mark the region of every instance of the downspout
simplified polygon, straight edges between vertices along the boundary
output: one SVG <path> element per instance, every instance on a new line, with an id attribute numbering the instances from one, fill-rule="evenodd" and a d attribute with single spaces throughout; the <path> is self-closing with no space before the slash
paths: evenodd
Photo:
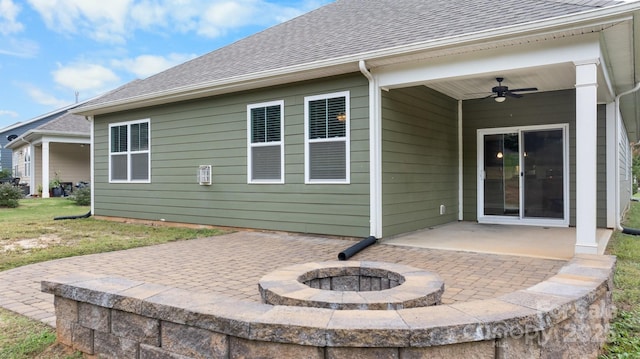
<path id="1" fill-rule="evenodd" d="M 90 124 L 90 149 L 89 147 L 90 155 L 90 189 L 91 187 L 90 196 L 90 202 L 91 200 L 90 209 L 90 214 L 95 214 L 95 194 L 94 187 L 95 189 L 94 182 L 95 181 L 94 174 L 94 163 L 95 159 L 94 152 L 95 147 L 94 144 L 94 116 L 85 116 L 85 118 Z"/>
<path id="2" fill-rule="evenodd" d="M 381 156 L 381 130 L 380 111 L 380 97 L 376 79 L 367 68 L 364 60 L 360 60 L 358 65 L 361 72 L 367 79 L 369 83 L 369 129 L 370 193 L 370 235 L 378 238 L 382 238 L 382 209 Z"/>
<path id="3" fill-rule="evenodd" d="M 463 200 L 464 196 L 463 187 L 464 184 L 463 179 L 463 101 L 458 99 L 458 220 L 463 221 L 464 217 L 464 213 L 463 208 L 464 204 Z"/>
<path id="4" fill-rule="evenodd" d="M 621 97 L 635 92 L 640 90 L 640 82 L 638 82 L 635 87 L 627 91 L 618 94 L 615 98 L 615 137 L 616 141 L 615 158 L 615 174 L 616 182 L 615 205 L 615 216 L 616 218 L 615 223 L 618 230 L 624 230 L 621 224 L 622 218 L 620 207 L 620 165 L 619 167 L 620 159 L 619 149 L 620 137 L 620 99 Z"/>

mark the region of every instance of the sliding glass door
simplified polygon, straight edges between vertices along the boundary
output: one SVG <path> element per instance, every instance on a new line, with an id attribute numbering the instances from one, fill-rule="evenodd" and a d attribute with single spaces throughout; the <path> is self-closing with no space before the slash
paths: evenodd
<path id="1" fill-rule="evenodd" d="M 495 223 L 514 223 L 550 225 L 566 225 L 568 208 L 567 203 L 568 192 L 566 148 L 566 126 L 535 126 L 518 128 L 488 129 L 478 131 L 478 218 L 480 222 Z"/>

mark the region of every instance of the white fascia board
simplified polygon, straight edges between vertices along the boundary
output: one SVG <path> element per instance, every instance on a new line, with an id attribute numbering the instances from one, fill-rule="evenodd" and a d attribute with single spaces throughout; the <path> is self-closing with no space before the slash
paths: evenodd
<path id="1" fill-rule="evenodd" d="M 381 87 L 388 87 L 414 85 L 440 79 L 470 76 L 479 74 L 501 72 L 518 69 L 538 67 L 562 63 L 598 60 L 601 56 L 599 38 L 597 33 L 530 44 L 491 49 L 450 56 L 418 62 L 385 67 L 376 72 Z"/>
<path id="2" fill-rule="evenodd" d="M 46 141 L 48 142 L 67 143 L 75 143 L 90 144 L 90 134 L 86 133 L 73 132 L 51 131 L 32 130 L 17 138 L 4 147 L 13 149 L 20 146 L 23 143 L 39 144 Z"/>
<path id="3" fill-rule="evenodd" d="M 640 3 L 624 3 L 620 5 L 585 12 L 517 25 L 485 30 L 468 34 L 452 36 L 408 45 L 404 45 L 297 65 L 191 85 L 94 105 L 84 106 L 71 112 L 75 114 L 95 115 L 148 106 L 169 103 L 177 101 L 233 92 L 240 90 L 288 82 L 284 78 L 303 80 L 313 78 L 309 73 L 326 74 L 330 72 L 337 73 L 358 72 L 358 62 L 406 55 L 412 53 L 428 51 L 528 35 L 536 33 L 545 33 L 567 29 L 574 29 L 630 19 L 634 11 L 640 11 Z"/>
<path id="4" fill-rule="evenodd" d="M 59 135 L 61 136 L 51 135 L 47 136 L 49 142 L 56 143 L 80 144 L 90 144 L 90 136 L 85 134 L 85 135 L 80 136 L 66 135 Z"/>

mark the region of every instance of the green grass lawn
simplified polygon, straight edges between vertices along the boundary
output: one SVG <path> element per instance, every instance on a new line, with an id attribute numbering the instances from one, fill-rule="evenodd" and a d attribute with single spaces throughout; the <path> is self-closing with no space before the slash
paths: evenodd
<path id="1" fill-rule="evenodd" d="M 195 229 L 120 223 L 89 218 L 83 219 L 53 221 L 55 216 L 81 215 L 89 212 L 89 207 L 78 206 L 69 200 L 60 198 L 30 199 L 22 200 L 19 207 L 14 209 L 0 207 L 0 271 L 28 264 L 66 257 L 119 250 L 180 240 L 217 235 L 223 232 L 215 229 Z"/>
<path id="2" fill-rule="evenodd" d="M 616 309 L 616 315 L 611 326 L 610 341 L 605 347 L 605 353 L 601 358 L 640 358 L 640 236 L 627 235 L 620 232 L 615 232 L 608 246 L 607 253 L 618 256 L 614 280 L 615 289 L 613 298 Z M 624 223 L 624 227 L 640 228 L 640 202 L 632 202 L 630 209 L 626 215 Z"/>
<path id="3" fill-rule="evenodd" d="M 215 229 L 194 229 L 119 223 L 91 218 L 53 221 L 55 216 L 83 215 L 89 211 L 89 207 L 78 206 L 69 200 L 62 198 L 40 199 L 21 199 L 19 208 L 0 208 L 0 271 L 34 263 L 74 256 L 112 251 L 189 239 L 215 236 L 226 232 Z M 5 310 L 0 309 L 0 359 L 24 359 L 28 358 L 61 359 L 80 358 L 77 353 L 70 352 L 67 348 L 55 344 L 55 330 L 41 323 Z"/>

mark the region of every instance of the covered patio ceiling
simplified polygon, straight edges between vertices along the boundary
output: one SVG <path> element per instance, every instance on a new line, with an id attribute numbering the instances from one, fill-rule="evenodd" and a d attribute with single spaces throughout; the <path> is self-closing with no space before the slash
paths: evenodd
<path id="1" fill-rule="evenodd" d="M 536 87 L 541 92 L 575 89 L 576 80 L 575 63 L 568 61 L 537 66 L 522 66 L 518 63 L 507 63 L 503 69 L 490 69 L 486 72 L 482 72 L 482 68 L 478 68 L 478 73 L 450 77 L 424 81 L 422 84 L 458 100 L 482 99 L 492 95 L 491 89 L 498 85 L 496 78 L 504 78 L 502 85 L 511 89 Z M 520 39 L 519 43 L 495 43 L 490 46 L 495 49 L 501 47 L 506 48 L 513 45 L 525 47 L 528 42 L 531 47 L 538 46 L 542 41 L 568 38 L 575 35 L 583 35 L 593 32 L 600 31 L 601 61 L 598 71 L 598 103 L 603 104 L 614 102 L 616 95 L 633 88 L 637 81 L 636 70 L 639 62 L 635 53 L 638 47 L 635 43 L 639 41 L 634 37 L 633 20 L 626 20 L 611 26 L 605 26 L 583 29 L 577 34 L 575 30 Z M 639 95 L 635 94 L 621 98 L 620 109 L 627 128 L 630 140 L 637 141 L 640 135 L 640 116 Z M 485 48 L 468 49 L 468 56 L 472 58 L 477 52 L 481 61 L 487 60 L 482 53 L 488 50 Z M 507 97 L 507 101 L 518 100 Z M 522 92 L 525 96 L 528 92 Z"/>

